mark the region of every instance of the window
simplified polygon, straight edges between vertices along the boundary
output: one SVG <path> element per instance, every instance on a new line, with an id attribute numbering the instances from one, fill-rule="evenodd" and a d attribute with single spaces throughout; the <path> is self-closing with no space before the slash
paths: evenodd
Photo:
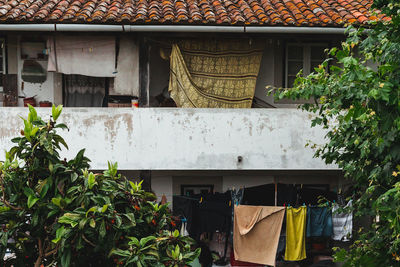
<path id="1" fill-rule="evenodd" d="M 6 70 L 5 66 L 6 62 L 5 57 L 5 41 L 4 39 L 0 39 L 0 92 L 3 92 L 3 75 L 5 74 Z"/>
<path id="2" fill-rule="evenodd" d="M 303 70 L 303 75 L 306 76 L 313 72 L 315 67 L 322 63 L 326 58 L 324 50 L 328 47 L 328 44 L 288 44 L 286 48 L 286 56 L 285 87 L 289 88 L 292 87 L 297 74 L 301 70 Z"/>

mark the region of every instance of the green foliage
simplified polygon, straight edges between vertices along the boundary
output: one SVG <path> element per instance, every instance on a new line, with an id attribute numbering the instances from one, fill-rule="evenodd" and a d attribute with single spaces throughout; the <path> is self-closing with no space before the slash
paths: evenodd
<path id="1" fill-rule="evenodd" d="M 317 102 L 313 104 L 303 104 L 302 109 L 316 113 L 311 126 L 319 125 L 327 129 L 327 143 L 321 146 L 314 145 L 316 151 L 315 155 L 324 159 L 326 163 L 336 163 L 344 172 L 345 176 L 354 182 L 353 195 L 355 216 L 368 216 L 373 222 L 369 229 L 360 229 L 349 252 L 341 250 L 336 253 L 337 259 L 346 261 L 346 266 L 400 266 L 400 184 L 399 180 L 400 168 L 400 41 L 400 4 L 398 0 L 375 0 L 374 7 L 380 8 L 383 12 L 392 17 L 391 21 L 374 22 L 370 30 L 350 28 L 348 37 L 340 49 L 334 48 L 328 51 L 329 58 L 308 77 L 297 76 L 294 89 L 282 89 L 276 97 L 296 99 L 313 97 Z M 368 67 L 368 63 L 374 63 L 376 67 Z"/>
<path id="2" fill-rule="evenodd" d="M 185 266 L 199 256 L 200 249 L 192 251 L 193 239 L 180 236 L 178 232 L 169 232 L 171 219 L 167 206 L 153 203 L 154 195 L 142 190 L 141 184 L 130 181 L 118 174 L 116 163 L 108 163 L 108 169 L 102 173 L 89 173 L 89 159 L 84 156 L 84 149 L 78 152 L 75 158 L 68 161 L 59 157 L 61 146 L 68 147 L 63 138 L 55 132 L 57 128 L 68 129 L 66 125 L 55 123 L 62 111 L 62 106 L 53 107 L 52 116 L 48 122 L 44 122 L 37 114 L 35 109 L 29 105 L 29 116 L 24 122 L 23 136 L 12 139 L 15 144 L 6 154 L 6 160 L 0 163 L 0 260 L 5 256 L 6 248 L 17 256 L 7 261 L 6 266 L 60 266 L 165 266 Z"/>

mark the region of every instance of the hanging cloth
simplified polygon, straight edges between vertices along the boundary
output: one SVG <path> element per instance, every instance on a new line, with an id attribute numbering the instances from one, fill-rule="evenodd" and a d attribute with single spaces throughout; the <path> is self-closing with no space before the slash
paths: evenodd
<path id="1" fill-rule="evenodd" d="M 352 212 L 346 213 L 336 213 L 339 208 L 338 204 L 334 203 L 332 209 L 333 235 L 333 239 L 339 241 L 350 241 L 352 231 L 352 227 L 353 217 Z M 345 207 L 346 208 L 350 208 L 352 205 L 352 200 L 350 200 Z"/>
<path id="2" fill-rule="evenodd" d="M 307 207 L 298 207 L 300 208 L 287 207 L 286 214 L 286 238 L 285 261 L 298 261 L 302 260 L 306 258 L 306 249 L 305 244 Z"/>
<path id="3" fill-rule="evenodd" d="M 256 81 L 260 66 L 263 50 L 261 45 L 257 44 L 250 45 L 248 40 L 229 40 L 223 41 L 201 40 L 197 39 L 195 40 L 187 40 L 173 45 L 170 60 L 170 74 L 169 91 L 178 108 L 179 107 L 192 108 L 250 108 L 254 97 Z"/>
<path id="4" fill-rule="evenodd" d="M 47 46 L 49 50 L 48 71 L 53 71 L 65 74 L 75 74 L 96 77 L 115 77 L 115 72 L 116 52 L 115 45 L 116 47 L 115 37 L 111 36 L 78 36 L 56 35 L 58 36 L 48 38 Z"/>
<path id="5" fill-rule="evenodd" d="M 79 75 L 64 75 L 65 99 L 65 107 L 100 107 L 102 106 L 104 95 L 105 97 L 106 78 L 96 77 L 91 77 Z"/>
<path id="6" fill-rule="evenodd" d="M 134 39 L 127 37 L 121 37 L 119 44 L 119 50 L 117 62 L 117 71 L 114 82 L 114 87 L 110 89 L 110 95 L 118 95 L 139 96 L 139 48 Z"/>
<path id="7" fill-rule="evenodd" d="M 285 212 L 285 207 L 254 206 L 240 205 L 234 207 L 235 216 L 234 217 L 234 248 L 235 260 L 274 266 L 280 233 Z"/>
<path id="8" fill-rule="evenodd" d="M 326 207 L 308 207 L 307 212 L 307 237 L 331 237 L 333 233 L 332 218 L 332 212 Z"/>

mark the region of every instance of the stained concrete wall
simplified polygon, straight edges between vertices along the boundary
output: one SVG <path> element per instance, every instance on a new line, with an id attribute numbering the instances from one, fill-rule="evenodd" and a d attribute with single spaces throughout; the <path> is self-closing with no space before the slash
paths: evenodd
<path id="1" fill-rule="evenodd" d="M 313 151 L 304 145 L 310 140 L 318 144 L 323 144 L 325 131 L 320 128 L 310 128 L 311 115 L 296 109 L 188 109 L 166 108 L 64 108 L 60 121 L 66 123 L 71 131 L 62 133 L 70 147 L 69 151 L 62 151 L 61 156 L 69 158 L 74 157 L 81 148 L 86 147 L 86 154 L 92 161 L 92 169 L 106 169 L 107 160 L 119 162 L 119 169 L 132 170 L 148 169 L 153 170 L 317 170 L 337 169 L 335 165 L 326 166 L 319 158 L 313 158 Z M 18 117 L 27 115 L 27 108 L 0 108 L 0 118 L 7 118 L 0 121 L 0 152 L 12 146 L 10 139 L 18 135 L 23 126 L 22 120 Z M 38 108 L 38 113 L 45 119 L 52 112 L 47 108 Z M 0 160 L 4 159 L 4 155 L 0 153 Z M 237 157 L 243 158 L 240 162 Z"/>

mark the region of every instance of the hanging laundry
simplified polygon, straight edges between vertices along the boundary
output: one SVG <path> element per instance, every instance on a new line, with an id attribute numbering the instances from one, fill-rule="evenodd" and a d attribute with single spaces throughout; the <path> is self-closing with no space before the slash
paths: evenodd
<path id="1" fill-rule="evenodd" d="M 234 208 L 234 248 L 235 260 L 274 266 L 275 264 L 275 260 L 282 224 L 285 212 L 285 207 L 254 206 L 240 205 L 235 207 Z"/>
<path id="2" fill-rule="evenodd" d="M 308 207 L 307 212 L 307 237 L 331 237 L 333 233 L 332 218 L 332 212 L 326 207 Z"/>
<path id="3" fill-rule="evenodd" d="M 333 239 L 339 241 L 350 241 L 352 230 L 353 217 L 352 212 L 346 213 L 336 213 L 339 208 L 338 204 L 334 203 L 332 210 L 333 234 Z M 350 200 L 345 207 L 346 208 L 350 208 L 352 205 L 352 200 Z"/>
<path id="4" fill-rule="evenodd" d="M 254 96 L 256 81 L 260 66 L 264 44 L 244 39 L 242 40 L 238 39 L 233 42 L 230 40 L 221 41 L 193 39 L 194 40 L 185 40 L 173 45 L 170 60 L 170 74 L 169 91 L 173 99 L 178 107 L 191 108 L 250 108 Z"/>
<path id="5" fill-rule="evenodd" d="M 116 48 L 116 38 L 113 36 L 70 36 L 58 35 L 55 37 L 49 37 L 48 42 L 48 48 L 50 48 L 48 64 L 48 71 L 53 71 L 65 74 L 74 74 L 95 77 L 115 77 Z"/>
<path id="6" fill-rule="evenodd" d="M 184 196 L 173 196 L 173 215 L 178 216 L 179 216 L 186 219 L 186 230 L 191 234 L 193 219 L 198 201 L 197 199 Z"/>
<path id="7" fill-rule="evenodd" d="M 297 261 L 302 260 L 306 258 L 306 249 L 305 245 L 306 225 L 307 207 L 304 206 L 299 208 L 287 207 L 286 214 L 286 238 L 285 261 Z"/>
<path id="8" fill-rule="evenodd" d="M 242 201 L 242 203 L 246 205 L 265 206 L 274 206 L 275 204 L 275 185 L 273 184 L 264 184 L 266 185 L 262 185 L 251 187 L 247 187 L 244 189 L 244 193 Z"/>
<path id="9" fill-rule="evenodd" d="M 244 189 L 242 188 L 238 189 L 234 189 L 230 190 L 231 196 L 231 201 L 230 206 L 234 207 L 235 206 L 242 204 L 243 197 L 244 193 Z M 231 212 L 232 216 L 231 217 L 230 237 L 230 241 L 232 244 L 233 240 L 233 233 L 234 215 L 234 210 L 232 207 Z"/>

